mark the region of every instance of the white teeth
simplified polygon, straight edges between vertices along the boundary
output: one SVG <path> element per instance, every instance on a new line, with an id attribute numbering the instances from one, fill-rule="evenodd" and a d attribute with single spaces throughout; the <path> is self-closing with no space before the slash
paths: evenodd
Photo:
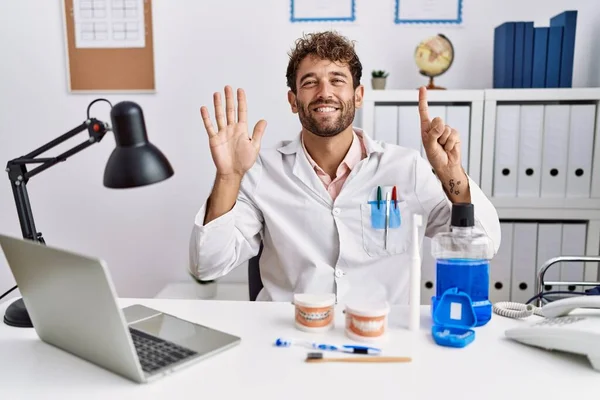
<path id="1" fill-rule="evenodd" d="M 306 320 L 308 321 L 313 320 L 323 320 L 329 317 L 330 312 L 329 310 L 324 312 L 312 312 L 308 313 L 301 310 L 298 310 L 300 315 Z"/>
<path id="2" fill-rule="evenodd" d="M 365 321 L 361 321 L 353 318 L 352 323 L 355 327 L 364 332 L 377 332 L 381 330 L 383 326 L 384 322 L 384 320 Z"/>
<path id="3" fill-rule="evenodd" d="M 335 108 L 331 107 L 320 107 L 315 110 L 318 112 L 332 112 L 336 110 Z"/>

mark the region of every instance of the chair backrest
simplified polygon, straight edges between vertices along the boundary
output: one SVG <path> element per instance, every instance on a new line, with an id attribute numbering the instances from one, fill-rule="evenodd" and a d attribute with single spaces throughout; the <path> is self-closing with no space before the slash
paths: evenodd
<path id="1" fill-rule="evenodd" d="M 263 247 L 262 243 L 261 243 L 258 254 L 250 259 L 248 262 L 248 273 L 249 293 L 249 297 L 250 301 L 255 301 L 260 291 L 262 290 L 263 286 L 262 280 L 260 274 L 260 257 L 262 253 Z"/>

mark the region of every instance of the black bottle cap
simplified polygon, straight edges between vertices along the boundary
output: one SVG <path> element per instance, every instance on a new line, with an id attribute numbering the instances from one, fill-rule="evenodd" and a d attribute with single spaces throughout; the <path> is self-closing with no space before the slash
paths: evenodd
<path id="1" fill-rule="evenodd" d="M 473 227 L 475 223 L 474 218 L 474 205 L 471 203 L 455 203 L 452 207 L 451 225 L 457 227 Z"/>

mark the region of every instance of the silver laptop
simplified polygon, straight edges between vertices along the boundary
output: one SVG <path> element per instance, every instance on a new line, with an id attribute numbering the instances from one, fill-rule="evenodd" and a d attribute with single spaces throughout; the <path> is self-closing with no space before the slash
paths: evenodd
<path id="1" fill-rule="evenodd" d="M 149 382 L 239 344 L 241 339 L 233 335 L 183 320 L 168 314 L 140 305 L 134 305 L 120 310 L 116 295 L 105 261 L 88 257 L 27 240 L 0 235 L 0 244 L 17 283 L 35 330 L 41 340 L 106 369 L 137 382 Z"/>

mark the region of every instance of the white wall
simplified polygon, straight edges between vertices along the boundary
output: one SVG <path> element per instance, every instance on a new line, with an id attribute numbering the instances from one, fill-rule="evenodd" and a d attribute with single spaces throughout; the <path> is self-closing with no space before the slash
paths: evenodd
<path id="1" fill-rule="evenodd" d="M 199 113 L 200 105 L 211 105 L 212 93 L 227 84 L 244 87 L 248 96 L 250 121 L 265 117 L 269 124 L 264 140 L 265 147 L 296 134 L 299 128 L 296 116 L 290 113 L 286 100 L 285 72 L 289 47 L 302 32 L 334 27 L 355 40 L 363 65 L 367 88 L 372 68 L 391 70 L 388 84 L 391 89 L 415 88 L 425 82 L 413 64 L 412 54 L 418 42 L 431 34 L 444 33 L 453 41 L 456 53 L 455 65 L 436 82 L 450 89 L 491 87 L 493 28 L 506 20 L 534 20 L 537 26 L 547 25 L 550 17 L 566 9 L 579 9 L 573 85 L 577 87 L 600 86 L 600 45 L 596 40 L 600 33 L 600 15 L 596 0 L 502 0 L 465 0 L 464 27 L 427 27 L 394 25 L 393 20 L 393 0 L 357 0 L 357 21 L 353 24 L 289 24 L 289 0 L 154 0 L 154 28 L 157 93 L 149 95 L 102 95 L 114 103 L 126 98 L 138 102 L 144 109 L 150 138 L 170 159 L 177 173 L 169 181 L 150 187 L 124 191 L 113 191 L 102 187 L 103 167 L 115 141 L 111 137 L 33 178 L 28 186 L 36 224 L 48 243 L 104 258 L 109 265 L 120 296 L 152 296 L 168 282 L 186 280 L 188 236 L 195 213 L 209 192 L 214 171 Z M 1 0 L 0 10 L 0 164 L 28 152 L 76 126 L 84 120 L 87 104 L 99 95 L 68 94 L 61 0 Z M 20 230 L 8 178 L 0 182 L 0 232 L 20 236 Z M 15 282 L 4 259 L 0 256 L 0 294 Z M 108 108 L 100 102 L 92 110 L 95 117 L 108 119 Z M 86 139 L 83 133 L 59 149 L 69 148 Z M 244 276 L 241 269 L 231 280 Z"/>

